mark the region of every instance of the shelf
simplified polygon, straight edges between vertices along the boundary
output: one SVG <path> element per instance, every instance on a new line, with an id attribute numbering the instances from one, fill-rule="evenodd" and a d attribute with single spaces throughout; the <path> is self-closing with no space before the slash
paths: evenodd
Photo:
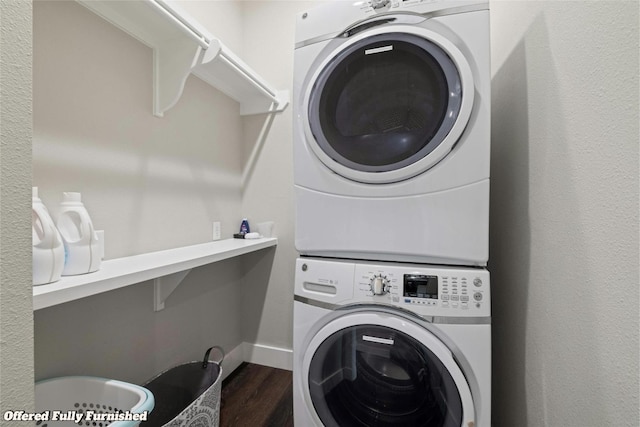
<path id="1" fill-rule="evenodd" d="M 287 91 L 275 91 L 256 73 L 219 40 L 212 40 L 208 48 L 204 51 L 201 63 L 192 68 L 192 73 L 206 82 L 215 87 L 230 97 L 240 102 L 240 115 L 246 115 L 257 114 L 267 112 L 276 112 L 284 110 L 288 104 L 289 95 Z"/>
<path id="2" fill-rule="evenodd" d="M 262 238 L 253 240 L 229 239 L 173 249 L 104 261 L 99 271 L 82 275 L 64 277 L 58 282 L 33 287 L 33 308 L 37 310 L 124 287 L 149 280 L 154 280 L 155 297 L 154 306 L 156 312 L 164 307 L 164 301 L 179 284 L 189 271 L 193 268 L 235 257 L 277 245 L 277 238 Z"/>
<path id="3" fill-rule="evenodd" d="M 76 0 L 90 10 L 153 49 L 154 59 L 153 85 L 154 89 L 153 114 L 159 117 L 176 104 L 182 94 L 187 77 L 192 73 L 240 103 L 240 114 L 244 115 L 283 111 L 287 107 L 289 100 L 289 91 L 278 91 L 272 88 L 219 40 L 214 37 L 198 22 L 174 4 L 169 4 L 164 0 L 111 1 L 107 0 Z"/>

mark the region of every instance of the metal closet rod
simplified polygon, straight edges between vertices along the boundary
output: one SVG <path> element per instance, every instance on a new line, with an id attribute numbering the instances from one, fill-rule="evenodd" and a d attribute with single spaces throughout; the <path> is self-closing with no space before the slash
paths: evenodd
<path id="1" fill-rule="evenodd" d="M 163 0 L 155 0 L 151 4 L 155 4 L 158 11 L 177 25 L 177 26 L 183 33 L 191 38 L 203 48 L 206 49 L 209 47 L 211 41 L 210 38 L 201 33 L 188 19 L 175 12 L 175 10 Z"/>
<path id="2" fill-rule="evenodd" d="M 158 10 L 165 16 L 177 25 L 180 30 L 191 38 L 203 48 L 208 49 L 211 44 L 211 39 L 203 34 L 187 19 L 176 12 L 171 6 L 167 4 L 165 0 L 154 0 L 153 4 L 157 5 Z M 221 58 L 230 66 L 235 69 L 238 74 L 241 75 L 257 89 L 269 98 L 276 100 L 278 95 L 245 70 L 244 66 L 238 63 L 229 55 L 227 55 L 221 44 Z"/>
<path id="3" fill-rule="evenodd" d="M 230 56 L 225 54 L 224 49 L 221 53 L 220 58 L 224 61 L 246 80 L 252 84 L 255 88 L 261 92 L 266 96 L 276 101 L 277 99 L 277 94 L 272 91 L 254 76 L 246 71 L 245 67 L 238 63 Z"/>

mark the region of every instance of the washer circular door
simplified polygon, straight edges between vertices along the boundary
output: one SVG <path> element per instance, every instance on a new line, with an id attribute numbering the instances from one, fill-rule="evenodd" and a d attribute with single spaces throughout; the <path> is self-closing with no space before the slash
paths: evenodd
<path id="1" fill-rule="evenodd" d="M 349 38 L 328 54 L 311 75 L 301 103 L 306 137 L 312 150 L 325 165 L 341 176 L 363 183 L 384 183 L 402 181 L 429 169 L 449 153 L 464 131 L 471 113 L 474 95 L 473 75 L 465 57 L 453 43 L 438 33 L 415 26 L 395 25 L 367 30 Z"/>
<path id="2" fill-rule="evenodd" d="M 311 339 L 302 360 L 303 383 L 304 397 L 316 418 L 317 425 L 332 426 L 382 426 L 467 427 L 475 424 L 474 407 L 471 392 L 464 375 L 446 345 L 430 332 L 407 318 L 368 311 L 359 311 L 349 313 L 329 321 Z"/>

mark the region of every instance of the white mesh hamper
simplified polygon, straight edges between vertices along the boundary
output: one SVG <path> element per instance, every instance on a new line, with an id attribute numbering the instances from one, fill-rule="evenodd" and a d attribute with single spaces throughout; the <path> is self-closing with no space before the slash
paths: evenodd
<path id="1" fill-rule="evenodd" d="M 69 376 L 38 381 L 35 386 L 35 401 L 36 413 L 48 413 L 48 420 L 36 422 L 39 427 L 74 427 L 83 426 L 106 427 L 133 427 L 140 424 L 140 415 L 146 412 L 146 417 L 154 409 L 154 397 L 150 391 L 137 385 L 115 380 L 89 376 Z M 75 421 L 61 420 L 68 415 L 80 418 Z M 126 420 L 132 418 L 134 413 L 137 420 Z"/>

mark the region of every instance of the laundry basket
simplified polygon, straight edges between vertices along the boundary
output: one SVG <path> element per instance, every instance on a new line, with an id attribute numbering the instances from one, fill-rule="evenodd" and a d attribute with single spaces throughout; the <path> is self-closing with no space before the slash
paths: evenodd
<path id="1" fill-rule="evenodd" d="M 40 427 L 76 427 L 80 426 L 111 427 L 134 427 L 147 417 L 154 407 L 154 397 L 150 391 L 137 385 L 115 380 L 89 376 L 69 376 L 38 381 L 35 386 L 35 402 L 36 412 L 45 416 L 36 423 Z"/>
<path id="2" fill-rule="evenodd" d="M 202 361 L 186 363 L 172 368 L 149 380 L 144 386 L 152 392 L 156 402 L 155 409 L 140 426 L 147 427 L 215 427 L 219 425 L 222 362 L 224 358 L 224 350 L 217 345 L 207 350 Z M 215 350 L 220 353 L 220 359 L 216 362 L 209 360 L 210 351 Z"/>

